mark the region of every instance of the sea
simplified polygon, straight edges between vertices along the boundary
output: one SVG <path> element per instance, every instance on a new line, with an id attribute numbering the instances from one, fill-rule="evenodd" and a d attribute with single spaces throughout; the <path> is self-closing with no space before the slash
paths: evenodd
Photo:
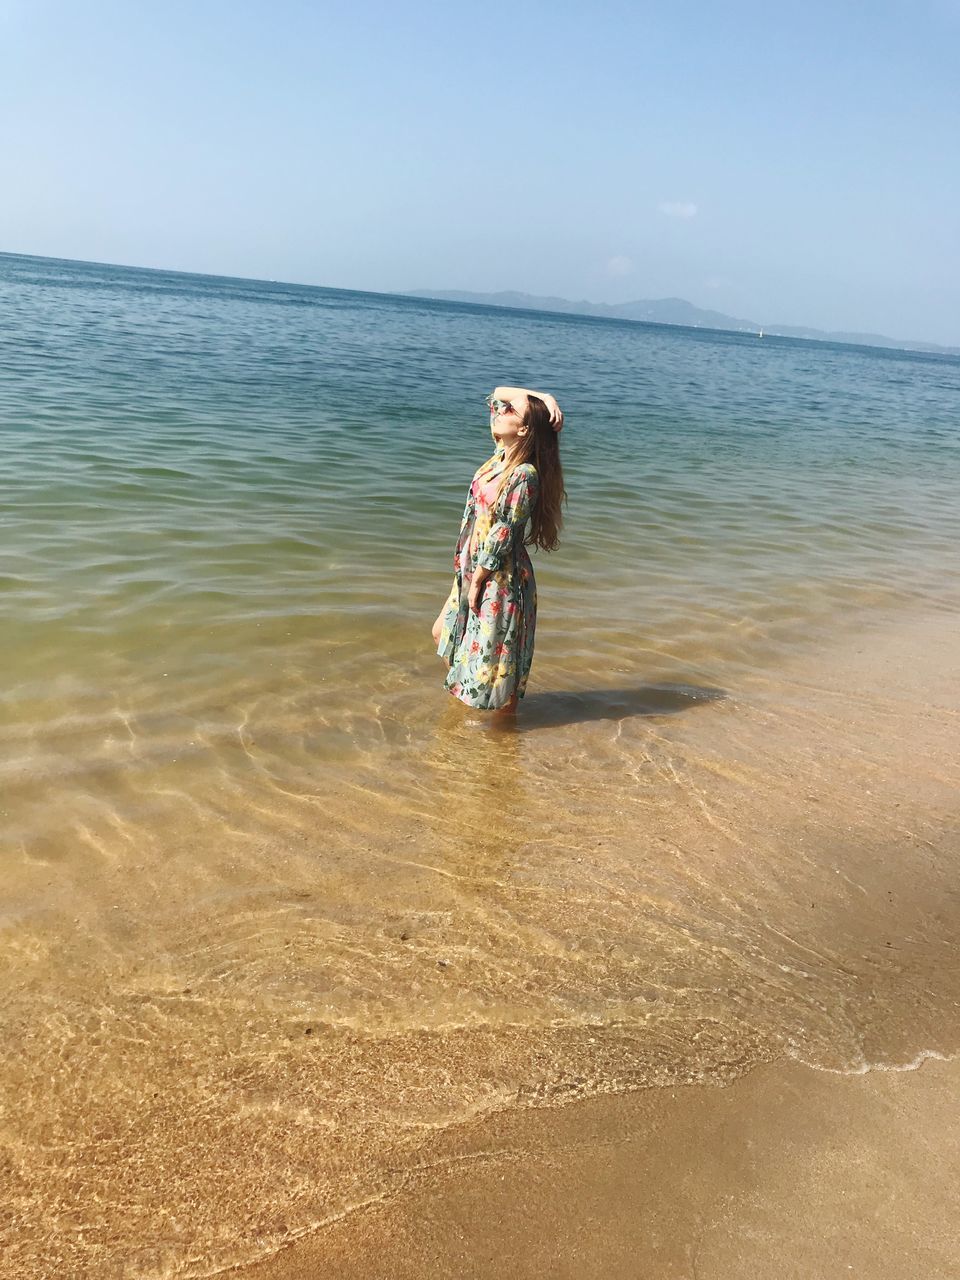
<path id="1" fill-rule="evenodd" d="M 4 1253 L 11 1276 L 205 1276 L 266 1255 L 398 1186 L 438 1132 L 509 1107 L 566 1105 L 602 1092 L 727 1084 L 760 1063 L 787 1057 L 833 1073 L 901 1068 L 960 1049 L 957 634 L 960 620 L 960 361 L 957 357 L 0 254 L 0 982 Z M 540 610 L 532 677 L 515 722 L 492 721 L 447 696 L 429 629 L 451 586 L 453 552 L 467 484 L 492 449 L 485 397 L 498 384 L 534 386 L 557 395 L 568 500 L 559 550 L 534 556 Z"/>

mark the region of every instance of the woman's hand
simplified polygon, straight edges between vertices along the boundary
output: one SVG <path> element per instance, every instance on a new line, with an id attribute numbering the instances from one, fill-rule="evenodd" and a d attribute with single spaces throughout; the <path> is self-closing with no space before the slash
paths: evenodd
<path id="1" fill-rule="evenodd" d="M 563 425 L 564 415 L 555 397 L 549 393 L 525 388 L 500 386 L 494 389 L 493 397 L 509 401 L 519 396 L 535 397 L 543 401 L 548 411 L 550 423 L 556 431 L 560 431 Z"/>
<path id="2" fill-rule="evenodd" d="M 438 615 L 433 625 L 432 630 L 433 641 L 435 646 L 439 646 L 440 635 L 441 635 L 446 608 L 444 608 Z"/>
<path id="3" fill-rule="evenodd" d="M 477 568 L 472 578 L 468 594 L 469 607 L 472 612 L 479 613 L 483 590 L 486 582 L 490 575 L 490 569 Z"/>
<path id="4" fill-rule="evenodd" d="M 536 393 L 546 406 L 550 416 L 550 423 L 558 433 L 562 429 L 563 423 L 563 413 L 555 397 L 548 393 Z"/>

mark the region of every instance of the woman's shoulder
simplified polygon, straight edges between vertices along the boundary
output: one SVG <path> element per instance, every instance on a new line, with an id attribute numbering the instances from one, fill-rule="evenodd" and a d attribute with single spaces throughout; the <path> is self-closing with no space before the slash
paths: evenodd
<path id="1" fill-rule="evenodd" d="M 533 462 L 528 461 L 517 464 L 512 470 L 511 480 L 516 481 L 519 477 L 528 481 L 533 481 L 538 479 L 538 470 Z"/>

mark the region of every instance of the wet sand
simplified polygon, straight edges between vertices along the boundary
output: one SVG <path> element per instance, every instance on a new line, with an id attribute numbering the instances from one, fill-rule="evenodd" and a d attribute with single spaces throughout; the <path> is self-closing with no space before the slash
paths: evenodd
<path id="1" fill-rule="evenodd" d="M 445 1277 L 532 1280 L 541 1277 L 616 1280 L 735 1280 L 754 1275 L 781 1280 L 852 1276 L 881 1280 L 946 1280 L 960 1274 L 960 1061 L 927 1060 L 917 1069 L 841 1077 L 787 1062 L 766 1065 L 729 1087 L 691 1086 L 582 1101 L 565 1107 L 511 1112 L 441 1134 L 397 1194 L 334 1221 L 265 1262 L 230 1272 L 247 1280 L 407 1280 Z"/>
<path id="2" fill-rule="evenodd" d="M 64 832 L 12 859 L 7 944 L 0 958 L 5 1020 L 0 1092 L 16 1102 L 0 1115 L 4 1163 L 0 1224 L 5 1280 L 71 1277 L 332 1276 L 739 1276 L 941 1277 L 957 1273 L 957 1087 L 960 1011 L 960 625 L 947 610 L 845 633 L 780 670 L 756 670 L 720 698 L 681 696 L 654 671 L 642 698 L 673 690 L 681 708 L 623 709 L 623 689 L 592 700 L 600 715 L 573 717 L 584 695 L 558 695 L 496 742 L 463 720 L 425 730 L 418 771 L 383 771 L 409 745 L 372 755 L 344 777 L 298 744 L 287 724 L 245 716 L 239 746 L 209 753 L 220 790 L 188 759 L 189 778 L 144 770 L 142 796 L 133 795 L 130 760 L 104 774 L 102 797 L 57 784 Z M 489 808 L 508 815 L 512 844 L 475 816 Z M 83 802 L 89 822 L 73 839 L 66 812 Z M 24 766 L 26 800 L 54 813 Z M 891 1071 L 933 1053 L 916 1072 Z"/>
<path id="3" fill-rule="evenodd" d="M 904 989 L 897 998 L 902 1034 L 883 1037 L 899 1047 L 860 1072 L 819 1070 L 785 1057 L 757 1066 L 730 1084 L 687 1084 L 501 1111 L 433 1134 L 390 1190 L 311 1230 L 272 1257 L 235 1270 L 246 1280 L 377 1280 L 434 1277 L 532 1280 L 544 1276 L 610 1280 L 737 1280 L 749 1275 L 806 1280 L 848 1275 L 880 1280 L 945 1280 L 960 1273 L 960 1060 L 928 1048 L 935 1024 L 909 1029 L 913 1010 Z M 889 778 L 914 779 L 916 814 L 925 813 L 948 859 L 959 853 L 949 795 L 955 770 L 958 681 L 955 620 L 946 616 L 865 637 L 830 654 L 823 673 L 845 714 L 861 718 L 853 750 Z M 911 892 L 898 869 L 909 844 L 911 818 L 904 817 L 881 857 L 856 859 L 838 834 L 837 861 L 849 870 L 865 902 L 884 895 L 884 883 Z M 874 794 L 861 770 L 861 785 L 847 792 L 848 815 L 878 819 L 893 794 L 881 786 Z M 960 1019 L 943 1001 L 938 1043 L 956 1043 Z M 955 887 L 923 910 L 944 917 L 956 901 Z M 956 947 L 941 952 L 946 966 L 956 969 Z M 886 947 L 899 946 L 894 913 Z M 822 760 L 829 775 L 830 748 L 824 735 Z M 900 934 L 914 927 L 902 917 Z"/>

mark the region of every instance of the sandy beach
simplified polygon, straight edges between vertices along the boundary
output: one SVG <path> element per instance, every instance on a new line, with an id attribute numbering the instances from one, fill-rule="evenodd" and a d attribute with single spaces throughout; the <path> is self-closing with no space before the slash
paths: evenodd
<path id="1" fill-rule="evenodd" d="M 426 1277 L 528 1280 L 541 1277 L 611 1280 L 738 1280 L 753 1275 L 788 1280 L 856 1276 L 879 1280 L 949 1280 L 960 1267 L 960 1063 L 932 1060 L 917 1069 L 840 1077 L 788 1063 L 764 1066 L 728 1088 L 694 1086 L 595 1099 L 556 1109 L 513 1112 L 441 1136 L 396 1194 L 383 1202 L 362 1206 L 264 1262 L 230 1272 L 247 1280 L 412 1280 Z"/>
<path id="2" fill-rule="evenodd" d="M 200 897 L 186 922 L 168 924 L 149 964 L 80 973 L 56 1004 L 26 991 L 5 1073 L 24 1105 L 10 1120 L 9 1275 L 210 1276 L 234 1270 L 255 1280 L 333 1277 L 691 1277 L 862 1275 L 890 1280 L 954 1276 L 960 1256 L 960 1121 L 957 1117 L 960 982 L 956 758 L 960 687 L 956 617 L 946 612 L 849 633 L 750 691 L 696 712 L 670 738 L 671 767 L 683 781 L 655 812 L 644 862 L 619 812 L 590 862 L 583 862 L 584 818 L 555 829 L 555 845 L 524 866 L 452 827 L 447 847 L 410 833 L 394 843 L 397 870 L 418 869 L 368 941 L 358 979 L 383 985 L 372 966 L 394 973 L 404 1019 L 359 1010 L 349 1021 L 316 1015 L 317 998 L 273 995 L 260 976 L 272 938 L 284 983 L 323 982 L 334 948 L 358 954 L 356 928 L 312 922 L 311 863 L 282 865 L 302 888 L 294 908 L 242 907 L 227 949 L 220 900 Z M 543 959 L 495 1022 L 463 1011 L 487 977 L 481 946 L 497 894 L 514 893 Z M 534 1003 L 563 981 L 571 948 L 586 999 L 605 997 L 609 1012 L 559 1018 Z M 664 727 L 635 719 L 631 752 L 662 744 Z M 601 963 L 580 954 L 588 911 L 605 948 Z M 132 910 L 109 908 L 115 938 L 135 937 Z M 541 884 L 570 869 L 545 900 L 528 888 L 532 865 Z M 634 867 L 671 892 L 653 901 L 646 888 Z M 443 908 L 443 933 L 422 912 L 430 901 Z M 344 877 L 324 895 L 343 899 L 352 882 Z M 609 887 L 591 884 L 609 866 Z"/>
<path id="3" fill-rule="evenodd" d="M 419 1001 L 416 1026 L 367 1015 L 337 1024 L 264 992 L 255 967 L 240 996 L 231 967 L 263 963 L 265 937 L 290 958 L 285 980 L 303 983 L 307 960 L 321 981 L 332 945 L 357 949 L 353 928 L 297 942 L 288 908 L 281 934 L 262 909 L 237 915 L 238 943 L 197 949 L 196 939 L 223 937 L 218 900 L 199 905 L 150 966 L 106 972 L 66 1017 L 28 994 L 10 1037 L 21 1049 L 4 1070 L 25 1104 L 11 1134 L 10 1275 L 248 1276 L 252 1280 L 336 1277 L 691 1277 L 864 1275 L 884 1280 L 925 1280 L 957 1274 L 960 1217 L 959 1014 L 956 746 L 960 691 L 956 616 L 943 612 L 842 635 L 831 649 L 804 655 L 761 692 L 699 711 L 670 740 L 683 783 L 658 821 L 671 822 L 669 843 L 650 844 L 647 876 L 683 875 L 632 944 L 638 960 L 619 951 L 631 918 L 651 908 L 643 887 L 597 893 L 609 941 L 603 967 L 580 961 L 586 993 L 611 991 L 609 1016 L 533 1016 L 544 978 L 495 1023 L 462 1013 L 479 962 L 464 906 L 450 905 L 439 941 L 399 902 L 370 944 L 389 948 L 399 992 Z M 511 865 L 456 827 L 450 853 L 426 866 L 414 835 L 396 847 L 422 873 L 408 885 L 410 903 L 466 886 L 485 911 L 515 881 L 526 912 L 534 899 Z M 575 890 L 550 891 L 558 938 L 580 946 L 589 882 L 611 860 L 582 863 L 583 819 L 578 817 L 571 859 Z M 532 916 L 528 928 L 550 961 L 549 981 L 563 978 L 564 950 Z M 676 939 L 670 915 L 690 894 L 698 909 Z M 636 965 L 651 970 L 641 994 L 628 1003 L 612 984 L 637 984 Z M 223 972 L 194 978 L 188 964 L 216 956 Z M 547 850 L 537 876 L 558 875 L 565 854 Z M 659 732 L 639 718 L 631 751 Z M 111 910 L 119 931 L 133 917 Z"/>
<path id="4" fill-rule="evenodd" d="M 695 1083 L 509 1110 L 439 1132 L 423 1144 L 390 1190 L 331 1218 L 269 1258 L 236 1271 L 249 1280 L 317 1280 L 328 1275 L 366 1280 L 415 1277 L 587 1277 L 599 1280 L 735 1280 L 751 1274 L 800 1279 L 853 1275 L 879 1280 L 947 1280 L 960 1270 L 960 1063 L 910 1023 L 915 1010 L 906 1001 L 885 1011 L 888 1054 L 858 1070 L 816 1069 L 785 1057 L 756 1067 L 727 1085 Z M 884 763 L 884 775 L 911 781 L 917 801 L 947 837 L 943 849 L 958 853 L 950 801 L 960 690 L 955 620 L 932 616 L 844 643 L 825 656 L 822 680 L 845 694 L 848 717 L 869 706 L 871 722 L 847 725 L 865 756 Z M 911 818 L 874 868 L 845 862 L 866 895 L 880 897 L 896 884 L 903 932 L 923 914 L 957 921 L 957 889 L 920 906 L 897 872 Z M 943 1001 L 939 1045 L 957 1044 L 959 988 L 954 955 L 947 975 L 956 999 Z M 876 798 L 851 791 L 848 818 L 904 804 L 907 791 Z M 887 948 L 899 945 L 895 912 L 888 920 Z M 928 713 L 904 717 L 905 710 L 921 706 L 925 689 Z"/>

